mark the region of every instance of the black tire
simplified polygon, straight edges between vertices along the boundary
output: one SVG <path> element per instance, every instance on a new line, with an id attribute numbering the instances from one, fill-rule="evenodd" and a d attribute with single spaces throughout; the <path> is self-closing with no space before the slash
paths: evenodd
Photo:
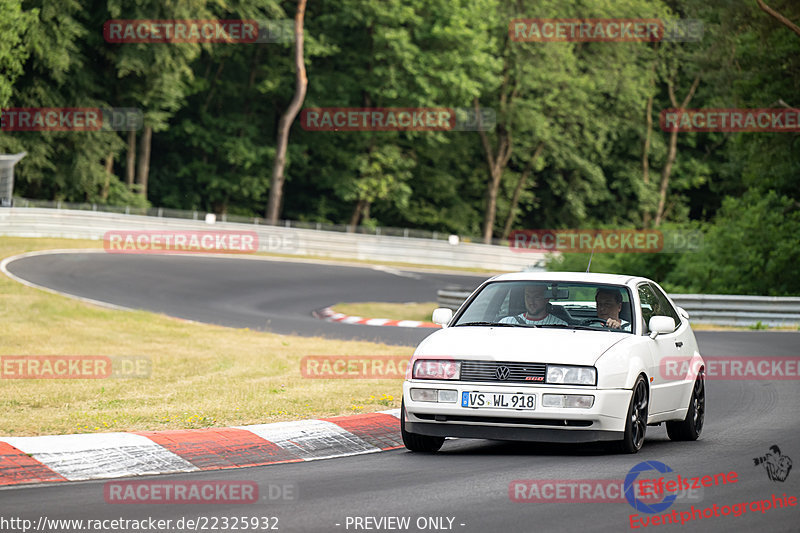
<path id="1" fill-rule="evenodd" d="M 438 451 L 442 446 L 445 440 L 445 437 L 440 437 L 426 436 L 405 431 L 405 412 L 404 403 L 401 401 L 401 414 L 400 421 L 402 441 L 407 449 L 413 452 L 421 452 L 432 453 Z"/>
<path id="2" fill-rule="evenodd" d="M 627 412 L 625 429 L 623 439 L 613 443 L 613 449 L 618 453 L 636 454 L 641 448 L 644 441 L 647 425 L 647 419 L 649 396 L 645 378 L 640 375 L 637 379 L 632 390 L 631 401 Z"/>
<path id="3" fill-rule="evenodd" d="M 702 432 L 704 423 L 705 405 L 705 397 L 704 374 L 702 370 L 698 375 L 694 385 L 686 416 L 683 421 L 674 421 L 666 423 L 667 431 L 669 438 L 674 441 L 693 441 L 698 439 Z"/>

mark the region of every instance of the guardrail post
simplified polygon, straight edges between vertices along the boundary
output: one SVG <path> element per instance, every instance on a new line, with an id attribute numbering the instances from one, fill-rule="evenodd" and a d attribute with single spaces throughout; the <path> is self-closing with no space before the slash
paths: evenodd
<path id="1" fill-rule="evenodd" d="M 164 208 L 160 207 L 158 209 L 158 217 L 163 217 L 163 209 Z"/>
<path id="2" fill-rule="evenodd" d="M 193 220 L 198 220 L 198 213 L 195 209 L 195 211 L 193 211 Z"/>
<path id="3" fill-rule="evenodd" d="M 21 153 L 10 155 L 0 155 L 0 207 L 13 207 L 14 176 L 14 167 L 20 160 L 26 156 L 26 151 Z"/>
<path id="4" fill-rule="evenodd" d="M 404 228 L 404 230 L 403 234 L 404 238 L 408 238 L 409 234 L 409 232 L 408 228 Z"/>

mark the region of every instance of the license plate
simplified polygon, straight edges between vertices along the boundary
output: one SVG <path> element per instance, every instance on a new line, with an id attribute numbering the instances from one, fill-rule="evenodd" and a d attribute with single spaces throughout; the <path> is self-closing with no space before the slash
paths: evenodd
<path id="1" fill-rule="evenodd" d="M 489 393 L 474 391 L 463 391 L 461 405 L 468 408 L 501 408 L 510 409 L 531 410 L 535 409 L 535 395 L 522 393 Z"/>

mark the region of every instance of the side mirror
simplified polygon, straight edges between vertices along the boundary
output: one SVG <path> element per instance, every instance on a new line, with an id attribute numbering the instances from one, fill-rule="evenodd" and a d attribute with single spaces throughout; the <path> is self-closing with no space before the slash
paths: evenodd
<path id="1" fill-rule="evenodd" d="M 676 307 L 677 310 L 679 314 L 683 317 L 688 320 L 689 318 L 689 314 L 684 308 L 680 307 Z"/>
<path id="2" fill-rule="evenodd" d="M 667 333 L 672 333 L 675 329 L 675 322 L 673 318 L 668 316 L 657 315 L 651 317 L 648 324 L 650 331 L 650 338 L 655 339 L 658 334 Z"/>
<path id="3" fill-rule="evenodd" d="M 438 308 L 433 311 L 432 317 L 432 321 L 436 324 L 441 325 L 444 329 L 448 325 L 453 316 L 453 310 L 448 308 Z"/>

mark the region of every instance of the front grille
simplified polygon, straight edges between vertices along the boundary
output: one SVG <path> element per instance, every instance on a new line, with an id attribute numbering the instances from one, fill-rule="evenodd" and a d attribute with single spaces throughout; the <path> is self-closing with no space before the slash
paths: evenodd
<path id="1" fill-rule="evenodd" d="M 474 382 L 510 382 L 534 384 L 545 382 L 546 364 L 540 363 L 503 362 L 485 361 L 461 361 L 461 381 Z M 501 367 L 507 369 L 507 379 L 502 379 L 504 373 Z"/>

